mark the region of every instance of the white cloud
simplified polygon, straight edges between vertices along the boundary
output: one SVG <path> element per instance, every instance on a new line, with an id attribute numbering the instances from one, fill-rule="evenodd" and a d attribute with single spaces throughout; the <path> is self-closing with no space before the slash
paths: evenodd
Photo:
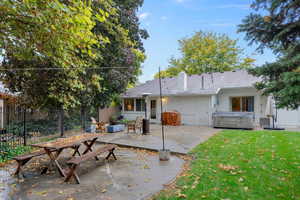
<path id="1" fill-rule="evenodd" d="M 242 9 L 246 9 L 244 10 L 250 9 L 250 6 L 252 5 L 248 4 L 228 4 L 224 5 L 218 6 L 218 8 L 233 8 Z"/>
<path id="2" fill-rule="evenodd" d="M 160 19 L 163 21 L 167 20 L 168 18 L 166 16 L 162 16 Z"/>
<path id="3" fill-rule="evenodd" d="M 146 12 L 142 13 L 137 17 L 141 20 L 144 20 L 150 16 L 150 13 Z"/>

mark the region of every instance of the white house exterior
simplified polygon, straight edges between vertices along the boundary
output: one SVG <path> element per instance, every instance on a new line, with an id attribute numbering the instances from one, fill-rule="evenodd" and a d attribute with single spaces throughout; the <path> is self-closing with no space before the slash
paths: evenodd
<path id="1" fill-rule="evenodd" d="M 254 112 L 255 116 L 255 122 L 258 127 L 259 119 L 265 117 L 265 113 L 267 101 L 267 97 L 263 95 L 253 87 L 254 83 L 258 82 L 260 79 L 249 74 L 244 70 L 239 70 L 230 72 L 195 75 L 189 76 L 182 72 L 176 77 L 162 79 L 163 111 L 178 111 L 181 115 L 182 123 L 188 125 L 197 125 L 212 126 L 212 114 L 217 111 L 228 112 Z M 149 94 L 146 98 L 147 114 L 147 118 L 150 118 L 151 122 L 160 122 L 160 118 L 161 114 L 159 96 L 159 83 L 158 79 L 154 79 L 129 90 L 121 96 L 123 99 L 122 114 L 125 118 L 133 120 L 138 116 L 145 116 L 145 107 L 143 94 Z M 300 128 L 300 110 L 292 111 L 278 110 L 278 118 L 277 125 L 282 127 L 295 128 Z"/>

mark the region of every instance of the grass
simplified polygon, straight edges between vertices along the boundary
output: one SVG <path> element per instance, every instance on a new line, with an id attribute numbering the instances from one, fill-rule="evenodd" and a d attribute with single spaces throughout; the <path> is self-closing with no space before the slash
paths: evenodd
<path id="1" fill-rule="evenodd" d="M 200 199 L 213 200 L 287 200 L 300 199 L 300 132 L 268 131 L 253 131 L 231 130 L 225 130 L 210 139 L 206 142 L 197 146 L 192 152 L 195 159 L 191 162 L 190 167 L 177 181 L 175 187 L 171 187 L 153 198 L 159 200 L 172 200 L 183 199 L 196 200 Z"/>

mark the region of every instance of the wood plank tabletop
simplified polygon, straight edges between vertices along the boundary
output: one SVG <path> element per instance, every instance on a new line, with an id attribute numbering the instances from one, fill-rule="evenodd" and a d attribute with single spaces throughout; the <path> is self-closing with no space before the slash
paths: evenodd
<path id="1" fill-rule="evenodd" d="M 45 142 L 36 144 L 31 144 L 31 146 L 41 148 L 58 149 L 71 147 L 76 144 L 80 144 L 86 141 L 92 140 L 101 136 L 103 136 L 103 134 L 91 133 L 86 133 L 84 134 L 72 136 L 65 138 L 59 138 L 52 141 Z"/>

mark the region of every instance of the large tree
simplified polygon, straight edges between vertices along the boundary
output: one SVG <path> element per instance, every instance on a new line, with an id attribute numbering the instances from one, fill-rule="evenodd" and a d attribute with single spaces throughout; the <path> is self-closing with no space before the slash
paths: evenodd
<path id="1" fill-rule="evenodd" d="M 219 72 L 228 71 L 239 68 L 247 68 L 251 66 L 254 60 L 248 57 L 243 56 L 243 50 L 237 46 L 237 40 L 232 40 L 227 36 L 223 34 L 218 34 L 211 32 L 205 32 L 201 31 L 195 33 L 192 37 L 186 38 L 179 40 L 179 49 L 181 53 L 181 58 L 170 58 L 170 66 L 166 70 L 161 72 L 162 77 L 169 77 L 176 76 L 179 72 L 183 71 L 190 75 L 193 74 L 198 74 L 210 72 Z M 154 76 L 157 77 L 158 73 Z"/>
<path id="2" fill-rule="evenodd" d="M 82 25 L 81 17 L 85 19 L 88 17 L 92 24 L 92 27 L 84 27 L 90 32 L 85 36 L 73 35 L 73 31 L 60 27 L 53 30 L 64 33 L 71 36 L 67 38 L 57 36 L 55 39 L 66 43 L 71 42 L 76 42 L 82 39 L 87 41 L 97 38 L 97 43 L 87 47 L 78 46 L 74 49 L 61 45 L 48 47 L 47 41 L 40 44 L 45 46 L 46 50 L 51 53 L 58 50 L 74 53 L 75 59 L 79 60 L 75 66 L 70 63 L 63 65 L 60 57 L 50 56 L 43 52 L 38 52 L 32 51 L 33 55 L 29 57 L 24 56 L 20 57 L 12 53 L 5 53 L 2 65 L 8 71 L 0 71 L 2 80 L 11 91 L 19 93 L 26 104 L 32 107 L 51 108 L 57 108 L 62 106 L 66 109 L 81 105 L 90 106 L 106 105 L 115 95 L 121 93 L 128 84 L 134 82 L 137 76 L 140 72 L 140 67 L 141 63 L 144 59 L 142 39 L 147 37 L 147 32 L 139 28 L 139 23 L 136 14 L 138 7 L 144 2 L 140 0 L 129 0 L 125 1 L 109 0 L 102 0 L 98 1 L 87 1 L 87 4 L 81 4 L 89 15 L 87 16 L 76 16 L 77 12 L 75 12 L 75 21 Z M 59 13 L 69 9 L 72 4 L 62 4 L 57 8 Z M 54 20 L 52 18 L 43 22 L 48 27 L 52 27 L 58 19 Z M 27 26 L 22 28 L 23 32 L 30 31 L 29 35 L 39 34 L 30 30 Z M 46 14 L 53 11 L 45 9 Z M 18 17 L 18 12 L 11 16 Z M 29 50 L 31 46 L 24 46 Z M 37 40 L 34 45 L 41 41 Z M 47 16 L 40 16 L 43 19 Z M 28 2 L 36 2 L 32 0 Z M 65 53 L 63 58 L 67 56 Z"/>
<path id="3" fill-rule="evenodd" d="M 270 48 L 278 57 L 278 61 L 271 63 L 267 63 L 260 67 L 255 68 L 249 71 L 257 76 L 262 77 L 262 81 L 256 84 L 256 87 L 261 90 L 267 95 L 271 94 L 276 98 L 278 107 L 281 108 L 297 109 L 300 104 L 300 23 L 300 1 L 290 0 L 257 0 L 251 5 L 255 12 L 246 17 L 241 25 L 239 25 L 239 32 L 246 32 L 246 38 L 251 44 L 255 43 L 259 45 L 258 49 L 263 53 L 265 48 Z"/>
<path id="4" fill-rule="evenodd" d="M 86 102 L 83 105 L 87 106 L 102 107 L 109 105 L 113 99 L 117 97 L 120 93 L 125 92 L 129 84 L 134 84 L 136 81 L 138 76 L 141 72 L 141 65 L 145 58 L 142 40 L 148 38 L 148 34 L 146 30 L 140 28 L 137 13 L 138 8 L 143 4 L 143 0 L 113 0 L 113 6 L 116 8 L 118 15 L 114 18 L 110 20 L 110 26 L 101 23 L 97 23 L 94 29 L 94 32 L 104 34 L 110 41 L 110 43 L 106 45 L 106 48 L 97 48 L 104 56 L 95 60 L 91 65 L 94 68 L 100 69 L 98 70 L 93 70 L 89 71 L 87 76 L 84 76 L 88 83 L 93 79 L 89 77 L 99 77 L 98 83 L 100 87 L 88 87 L 84 93 L 86 94 L 82 100 Z M 95 10 L 99 9 L 99 4 L 95 2 L 94 7 Z M 122 37 L 121 33 L 125 31 L 128 33 Z"/>
<path id="5" fill-rule="evenodd" d="M 60 0 L 47 1 L 25 0 L 27 1 L 5 0 L 0 3 L 1 15 L 0 32 L 0 46 L 3 58 L 2 63 L 2 68 L 0 72 L 1 80 L 10 91 L 19 94 L 22 103 L 26 104 L 31 107 L 54 108 L 63 107 L 67 109 L 79 103 L 75 94 L 83 88 L 83 84 L 78 78 L 89 66 L 89 61 L 102 56 L 95 48 L 103 47 L 110 41 L 100 33 L 96 35 L 92 31 L 97 22 L 107 23 L 107 18 L 115 13 L 109 13 L 103 10 L 98 10 L 98 12 L 93 12 L 91 8 L 91 1 L 73 0 L 75 1 L 58 1 Z M 104 6 L 110 1 L 103 1 Z"/>
<path id="6" fill-rule="evenodd" d="M 82 65 L 84 60 L 77 56 L 78 52 L 84 53 L 89 56 L 94 56 L 92 51 L 92 46 L 99 44 L 99 41 L 106 42 L 106 38 L 102 37 L 96 37 L 92 32 L 95 22 L 92 17 L 102 20 L 106 13 L 99 13 L 93 17 L 88 1 L 77 0 L 67 1 L 63 3 L 59 0 L 44 1 L 32 0 L 0 0 L 0 55 L 7 57 L 12 56 L 18 60 L 49 59 L 54 63 L 60 66 L 75 66 Z"/>

